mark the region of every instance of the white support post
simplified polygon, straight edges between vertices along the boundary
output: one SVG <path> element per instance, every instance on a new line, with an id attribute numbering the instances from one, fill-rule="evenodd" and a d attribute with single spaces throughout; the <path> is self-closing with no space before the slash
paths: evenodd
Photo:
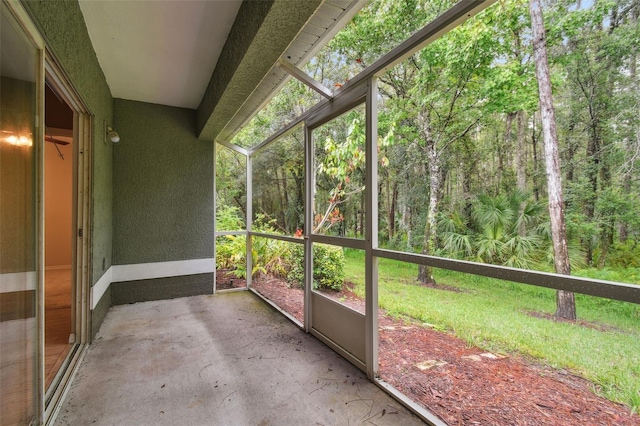
<path id="1" fill-rule="evenodd" d="M 217 264 L 216 251 L 217 238 L 216 234 L 217 228 L 216 229 L 217 207 L 217 198 L 216 196 L 217 192 L 216 183 L 217 185 L 216 174 L 216 163 L 217 147 L 218 143 L 214 142 L 213 147 L 213 209 L 213 256 L 214 262 L 212 286 L 212 293 L 215 294 L 216 292 L 216 275 L 217 271 L 216 264 Z"/>
<path id="2" fill-rule="evenodd" d="M 251 237 L 252 224 L 252 160 L 251 156 L 246 155 L 246 230 L 245 234 L 246 242 L 246 287 L 248 290 L 251 286 L 253 264 L 252 253 L 252 235 Z"/>
<path id="3" fill-rule="evenodd" d="M 305 125 L 305 191 L 304 214 L 305 219 L 304 230 L 304 323 L 304 328 L 307 333 L 311 332 L 312 325 L 312 308 L 311 303 L 312 299 L 313 269 L 312 243 L 310 238 L 313 228 L 313 198 L 315 181 L 313 151 L 314 153 L 313 145 L 312 130 Z"/>
<path id="4" fill-rule="evenodd" d="M 373 250 L 378 247 L 378 201 L 377 182 L 378 178 L 377 129 L 377 77 L 372 77 L 368 80 L 366 103 L 366 167 L 365 182 L 366 200 L 365 235 L 365 337 L 366 371 L 369 379 L 374 380 L 378 373 L 378 258 L 374 256 Z"/>

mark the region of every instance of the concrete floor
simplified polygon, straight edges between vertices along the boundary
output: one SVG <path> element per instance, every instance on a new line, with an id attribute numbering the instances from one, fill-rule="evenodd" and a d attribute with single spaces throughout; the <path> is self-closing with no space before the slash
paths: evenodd
<path id="1" fill-rule="evenodd" d="M 236 292 L 211 296 L 202 296 L 111 307 L 94 343 L 89 348 L 56 420 L 55 425 L 345 425 L 365 424 L 386 425 L 417 425 L 423 422 L 369 381 L 364 374 L 312 336 L 306 334 L 250 292 Z"/>

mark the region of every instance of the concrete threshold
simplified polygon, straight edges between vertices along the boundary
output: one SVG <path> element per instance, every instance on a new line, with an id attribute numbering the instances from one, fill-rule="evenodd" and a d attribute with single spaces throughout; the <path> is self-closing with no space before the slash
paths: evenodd
<path id="1" fill-rule="evenodd" d="M 314 337 L 305 333 L 249 291 L 114 306 L 110 309 L 94 342 L 89 348 L 56 419 L 55 425 L 345 425 L 365 424 L 386 425 L 423 425 L 421 420 L 367 379 L 363 373 Z"/>

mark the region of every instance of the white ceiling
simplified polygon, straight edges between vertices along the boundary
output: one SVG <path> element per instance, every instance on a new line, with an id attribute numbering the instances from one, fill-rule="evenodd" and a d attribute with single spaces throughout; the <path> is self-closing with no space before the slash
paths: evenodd
<path id="1" fill-rule="evenodd" d="M 199 105 L 241 4 L 242 0 L 195 0 L 191 1 L 133 0 L 110 1 L 106 0 L 80 0 L 80 5 L 94 49 L 105 76 L 113 97 L 159 104 L 196 109 Z"/>

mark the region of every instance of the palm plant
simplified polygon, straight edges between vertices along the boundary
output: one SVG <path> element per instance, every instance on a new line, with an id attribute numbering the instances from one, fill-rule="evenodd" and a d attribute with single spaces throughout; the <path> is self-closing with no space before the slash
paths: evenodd
<path id="1" fill-rule="evenodd" d="M 545 236 L 543 222 L 545 210 L 542 204 L 531 200 L 530 196 L 525 192 L 516 190 L 512 194 L 492 196 L 479 194 L 474 201 L 470 218 L 465 219 L 458 211 L 440 221 L 444 249 L 452 256 L 484 263 L 498 264 L 514 267 L 531 269 L 539 265 L 544 258 L 549 241 Z"/>

